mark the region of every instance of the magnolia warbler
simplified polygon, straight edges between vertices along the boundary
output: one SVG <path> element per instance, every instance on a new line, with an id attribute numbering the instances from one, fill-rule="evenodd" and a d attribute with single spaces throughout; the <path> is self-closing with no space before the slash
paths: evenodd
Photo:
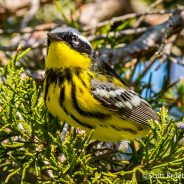
<path id="1" fill-rule="evenodd" d="M 125 82 L 105 63 L 96 55 L 90 43 L 81 33 L 74 29 L 69 27 L 64 28 L 59 27 L 50 32 L 48 35 L 48 51 L 46 61 L 46 69 L 44 87 L 44 99 L 49 112 L 54 116 L 70 124 L 75 127 L 79 127 L 85 130 L 88 135 L 93 128 L 94 130 L 93 135 L 95 139 L 102 141 L 110 141 L 131 140 L 145 136 L 150 128 L 148 121 L 149 119 L 159 120 L 156 114 L 152 109 L 149 104 L 134 91 L 126 87 Z"/>

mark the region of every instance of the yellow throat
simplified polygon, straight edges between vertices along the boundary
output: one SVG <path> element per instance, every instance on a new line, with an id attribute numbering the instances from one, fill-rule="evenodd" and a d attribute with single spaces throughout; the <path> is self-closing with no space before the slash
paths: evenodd
<path id="1" fill-rule="evenodd" d="M 91 58 L 89 57 L 85 54 L 80 53 L 76 51 L 66 44 L 67 43 L 57 41 L 53 41 L 50 45 L 48 51 L 48 53 L 46 61 L 46 69 L 50 69 L 51 68 L 55 69 L 62 68 L 67 68 L 80 67 L 84 69 L 88 69 L 90 67 L 91 63 Z"/>

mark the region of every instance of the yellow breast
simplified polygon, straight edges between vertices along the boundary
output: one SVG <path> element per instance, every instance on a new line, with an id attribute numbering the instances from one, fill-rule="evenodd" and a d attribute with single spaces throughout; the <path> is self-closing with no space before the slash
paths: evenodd
<path id="1" fill-rule="evenodd" d="M 111 112 L 106 108 L 102 106 L 100 102 L 93 98 L 92 94 L 90 92 L 89 72 L 87 71 L 80 72 L 77 76 L 74 71 L 70 71 L 70 77 L 65 75 L 61 73 L 62 77 L 58 74 L 53 82 L 51 82 L 48 88 L 46 96 L 46 105 L 50 113 L 54 116 L 59 118 L 60 120 L 65 121 L 75 127 L 79 127 L 85 130 L 87 134 L 94 128 L 94 133 L 93 135 L 95 139 L 105 141 L 118 141 L 128 139 L 134 139 L 145 135 L 149 129 L 140 131 L 137 130 L 135 123 L 130 121 L 128 122 L 119 117 Z M 61 79 L 64 82 L 59 83 Z M 46 80 L 49 82 L 49 79 Z M 69 77 L 69 79 L 66 78 Z"/>

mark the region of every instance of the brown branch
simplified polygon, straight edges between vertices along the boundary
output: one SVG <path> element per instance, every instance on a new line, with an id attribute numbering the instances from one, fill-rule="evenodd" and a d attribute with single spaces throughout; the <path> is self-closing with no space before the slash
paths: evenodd
<path id="1" fill-rule="evenodd" d="M 26 11 L 30 9 L 32 2 L 31 0 L 19 1 L 12 0 L 12 3 L 10 0 L 8 4 L 6 1 L 2 3 L 0 3 L 0 20 L 8 19 L 6 18 L 13 15 L 16 16 L 23 16 L 25 12 Z M 48 4 L 53 2 L 53 0 L 40 0 L 40 5 Z"/>
<path id="2" fill-rule="evenodd" d="M 35 26 L 37 27 L 26 27 L 19 29 L 9 29 L 11 30 L 7 29 L 7 30 L 0 29 L 0 35 L 13 34 L 15 33 L 24 34 L 37 32 L 50 31 L 55 28 L 59 26 L 58 25 L 54 23 L 44 23 L 46 24 L 42 24 Z"/>
<path id="3" fill-rule="evenodd" d="M 109 58 L 109 62 L 113 64 L 120 63 L 125 64 L 127 63 L 134 58 L 141 56 L 147 55 L 152 52 L 152 51 L 157 49 L 160 44 L 163 43 L 163 39 L 166 39 L 172 35 L 180 31 L 184 28 L 184 9 L 182 10 L 176 10 L 171 19 L 168 19 L 168 20 L 161 24 L 150 27 L 145 33 L 136 40 L 129 44 L 125 46 L 119 48 L 102 50 L 101 54 L 105 55 L 106 58 Z"/>
<path id="4" fill-rule="evenodd" d="M 41 48 L 45 48 L 46 46 L 46 45 L 42 43 L 38 43 L 34 45 L 32 44 L 27 44 L 23 46 L 22 45 L 22 50 L 26 50 L 24 49 L 31 48 L 33 50 L 34 49 Z M 19 44 L 14 44 L 16 45 L 8 46 L 0 46 L 0 50 L 3 51 L 16 51 Z"/>
<path id="5" fill-rule="evenodd" d="M 102 26 L 112 25 L 118 22 L 122 22 L 127 20 L 129 19 L 138 18 L 143 16 L 152 15 L 161 15 L 170 14 L 171 12 L 172 11 L 165 10 L 162 10 L 158 11 L 153 11 L 141 13 L 132 13 L 116 17 L 113 17 L 112 19 L 105 21 L 97 23 L 95 26 L 87 26 L 83 28 L 83 31 L 88 31 L 99 28 L 104 27 Z"/>
<path id="6" fill-rule="evenodd" d="M 21 27 L 23 28 L 27 26 L 27 25 L 38 11 L 40 7 L 40 0 L 32 0 L 31 2 L 31 6 L 29 11 L 26 17 L 25 15 L 23 19 L 21 22 Z"/>
<path id="7" fill-rule="evenodd" d="M 115 33 L 113 32 L 109 32 L 108 35 L 104 34 L 98 35 L 97 36 L 95 35 L 89 36 L 88 39 L 89 41 L 93 41 L 102 39 L 106 39 L 107 37 L 109 38 L 111 37 L 116 38 L 121 37 L 125 35 L 129 35 L 138 34 L 142 33 L 148 30 L 148 28 L 146 27 L 139 27 L 141 28 L 133 29 L 126 29 Z"/>
<path id="8" fill-rule="evenodd" d="M 151 4 L 148 8 L 145 13 L 145 15 L 141 16 L 137 21 L 135 27 L 137 28 L 145 18 L 146 17 L 146 13 L 147 13 L 152 9 L 162 3 L 164 0 L 157 0 Z"/>
<path id="9" fill-rule="evenodd" d="M 132 5 L 131 7 L 131 2 L 126 0 L 96 0 L 88 3 L 84 3 L 84 5 L 80 7 L 79 11 L 75 13 L 77 13 L 78 14 L 80 23 L 83 25 L 84 25 L 92 27 L 99 23 L 99 22 L 104 21 L 110 19 L 115 16 L 119 16 L 123 14 L 127 14 L 128 13 L 133 12 Z"/>
<path id="10" fill-rule="evenodd" d="M 58 26 L 57 25 L 53 23 L 46 23 L 37 26 L 33 28 L 31 27 L 26 27 L 19 30 L 8 30 L 0 32 L 0 35 L 4 35 L 9 34 L 20 33 L 17 35 L 17 39 L 16 43 L 12 42 L 8 45 L 10 46 L 4 46 L 0 45 L 0 51 L 16 51 L 17 48 L 20 42 L 22 45 L 22 49 L 24 50 L 28 48 L 34 49 L 38 48 L 42 48 L 46 47 L 46 41 L 45 43 L 46 38 L 46 34 L 45 32 L 49 31 L 54 28 Z"/>

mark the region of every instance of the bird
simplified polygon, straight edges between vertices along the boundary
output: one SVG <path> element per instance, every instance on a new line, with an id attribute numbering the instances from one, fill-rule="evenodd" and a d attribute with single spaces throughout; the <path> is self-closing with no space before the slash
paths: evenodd
<path id="1" fill-rule="evenodd" d="M 141 97 L 138 93 L 128 88 L 126 84 L 114 70 L 98 56 L 90 43 L 86 37 L 82 35 L 79 31 L 71 27 L 58 27 L 47 33 L 48 38 L 47 43 L 47 53 L 45 65 L 44 94 L 44 101 L 49 112 L 55 117 L 62 121 L 65 121 L 74 127 L 79 128 L 85 131 L 88 136 L 93 129 L 92 138 L 99 141 L 114 142 L 125 140 L 132 140 L 144 137 L 150 129 L 149 120 L 152 119 L 156 121 L 160 121 L 158 117 L 146 100 Z"/>

